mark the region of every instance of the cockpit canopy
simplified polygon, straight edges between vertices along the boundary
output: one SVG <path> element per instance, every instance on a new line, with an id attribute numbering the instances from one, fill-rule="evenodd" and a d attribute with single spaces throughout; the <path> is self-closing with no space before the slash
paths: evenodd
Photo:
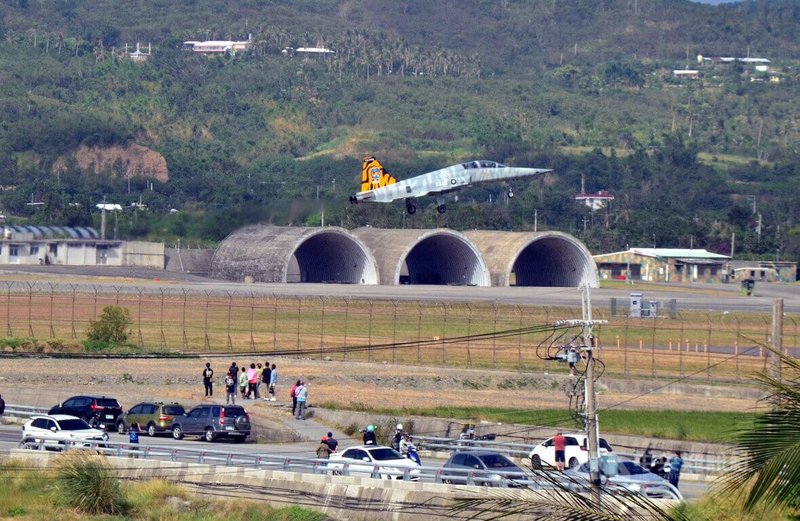
<path id="1" fill-rule="evenodd" d="M 477 161 L 472 161 L 464 163 L 462 165 L 464 169 L 489 168 L 505 168 L 507 166 L 494 161 L 482 160 Z"/>

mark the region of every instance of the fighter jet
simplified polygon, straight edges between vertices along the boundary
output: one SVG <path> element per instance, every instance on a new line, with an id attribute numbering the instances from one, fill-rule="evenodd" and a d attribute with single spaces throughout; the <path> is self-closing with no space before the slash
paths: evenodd
<path id="1" fill-rule="evenodd" d="M 416 176 L 407 180 L 397 181 L 393 175 L 384 168 L 377 158 L 371 156 L 363 159 L 362 172 L 361 191 L 349 197 L 352 204 L 361 202 L 380 202 L 385 203 L 404 198 L 406 202 L 406 209 L 409 214 L 413 214 L 417 211 L 413 199 L 431 194 L 436 197 L 438 213 L 444 213 L 446 209 L 444 198 L 445 194 L 476 184 L 488 182 L 506 181 L 518 178 L 527 177 L 552 171 L 548 169 L 510 167 L 493 161 L 481 160 L 466 162 Z M 514 196 L 513 191 L 510 187 L 507 192 L 510 199 Z"/>

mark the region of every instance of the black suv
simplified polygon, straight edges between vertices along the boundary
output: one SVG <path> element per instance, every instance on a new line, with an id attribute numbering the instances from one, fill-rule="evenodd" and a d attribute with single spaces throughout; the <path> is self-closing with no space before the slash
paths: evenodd
<path id="1" fill-rule="evenodd" d="M 126 413 L 119 416 L 116 425 L 117 431 L 122 435 L 134 424 L 138 425 L 138 429 L 144 430 L 150 436 L 154 436 L 160 432 L 172 431 L 172 423 L 181 418 L 186 414 L 183 406 L 177 403 L 149 402 L 142 402 L 135 405 Z"/>
<path id="2" fill-rule="evenodd" d="M 186 435 L 198 435 L 210 443 L 219 437 L 230 437 L 236 442 L 244 442 L 250 434 L 251 428 L 249 415 L 243 407 L 230 405 L 198 405 L 192 409 L 183 417 L 175 419 L 172 425 L 173 439 L 180 440 Z"/>
<path id="3" fill-rule="evenodd" d="M 96 426 L 115 427 L 118 416 L 122 413 L 122 407 L 115 398 L 91 396 L 74 396 L 51 408 L 48 413 L 49 415 L 58 414 L 65 414 L 75 416 L 83 419 L 92 426 Z"/>

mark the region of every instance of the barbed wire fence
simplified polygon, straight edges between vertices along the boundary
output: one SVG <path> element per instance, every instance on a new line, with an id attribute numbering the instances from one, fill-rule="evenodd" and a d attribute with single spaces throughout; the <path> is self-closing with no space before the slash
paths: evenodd
<path id="1" fill-rule="evenodd" d="M 1 350 L 69 351 L 86 337 L 86 330 L 107 305 L 126 307 L 131 319 L 129 341 L 133 348 L 150 353 L 282 353 L 342 360 L 541 371 L 567 371 L 559 362 L 537 358 L 534 347 L 549 335 L 546 327 L 537 330 L 529 326 L 544 326 L 556 320 L 579 319 L 580 308 L 474 302 L 464 303 L 317 297 L 290 297 L 243 292 L 176 289 L 154 286 L 91 286 L 71 284 L 5 281 L 0 309 L 5 316 L 5 338 L 0 345 Z M 609 310 L 598 306 L 593 315 L 609 322 L 596 332 L 609 374 L 646 377 L 681 377 L 692 374 L 694 378 L 740 380 L 765 366 L 771 331 L 770 316 L 756 313 L 673 313 L 673 317 L 639 318 L 612 315 Z M 798 357 L 799 317 L 787 314 L 784 326 L 783 346 L 787 355 Z"/>

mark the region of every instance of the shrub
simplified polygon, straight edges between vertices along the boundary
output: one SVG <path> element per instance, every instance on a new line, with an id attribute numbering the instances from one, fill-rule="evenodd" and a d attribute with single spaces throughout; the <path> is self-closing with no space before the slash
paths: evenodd
<path id="1" fill-rule="evenodd" d="M 127 505 L 118 479 L 112 473 L 108 466 L 103 463 L 97 456 L 77 453 L 67 455 L 57 475 L 56 484 L 60 496 L 72 507 L 90 514 L 124 514 L 127 510 Z"/>
<path id="2" fill-rule="evenodd" d="M 131 323 L 128 309 L 118 306 L 106 306 L 103 310 L 101 316 L 90 324 L 87 334 L 89 340 L 108 343 L 123 343 L 127 341 L 128 335 L 128 329 Z"/>

